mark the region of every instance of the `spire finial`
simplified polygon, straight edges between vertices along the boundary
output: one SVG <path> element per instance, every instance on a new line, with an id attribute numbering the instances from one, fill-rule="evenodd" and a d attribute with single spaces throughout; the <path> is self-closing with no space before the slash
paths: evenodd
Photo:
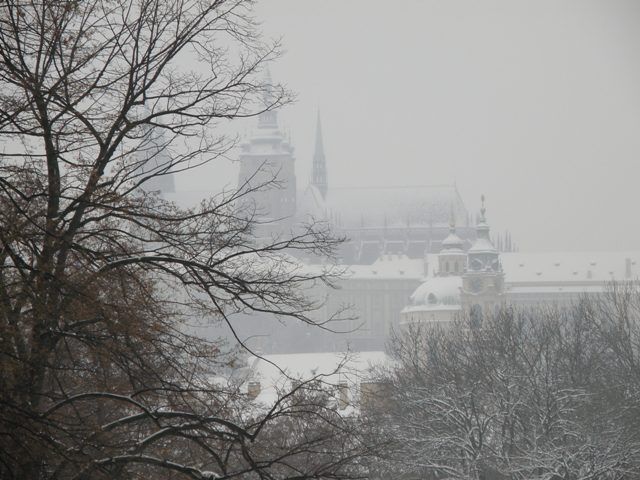
<path id="1" fill-rule="evenodd" d="M 457 254 L 462 253 L 463 249 L 463 241 L 456 234 L 456 224 L 455 207 L 454 202 L 450 202 L 449 234 L 442 242 L 442 248 L 441 253 L 445 253 L 450 254 L 454 253 Z M 445 271 L 443 267 L 441 265 L 441 271 Z"/>
<path id="2" fill-rule="evenodd" d="M 485 202 L 485 196 L 483 193 L 481 196 L 481 210 L 480 208 L 481 216 L 481 221 L 484 222 L 486 221 L 485 215 L 486 211 Z"/>

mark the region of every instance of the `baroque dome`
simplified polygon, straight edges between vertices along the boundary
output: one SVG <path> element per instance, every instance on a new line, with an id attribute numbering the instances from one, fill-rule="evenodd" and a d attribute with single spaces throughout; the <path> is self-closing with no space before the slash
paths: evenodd
<path id="1" fill-rule="evenodd" d="M 422 307 L 428 309 L 435 309 L 457 307 L 461 306 L 461 298 L 462 278 L 459 276 L 445 276 L 441 277 L 433 277 L 428 279 L 419 286 L 410 297 L 412 307 Z"/>

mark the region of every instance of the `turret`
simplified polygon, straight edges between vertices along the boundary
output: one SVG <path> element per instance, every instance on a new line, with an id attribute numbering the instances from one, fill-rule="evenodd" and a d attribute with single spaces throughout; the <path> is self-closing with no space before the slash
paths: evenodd
<path id="1" fill-rule="evenodd" d="M 486 219 L 486 209 L 484 205 L 485 198 L 482 194 L 481 199 L 482 205 L 479 218 L 476 227 L 477 237 L 468 252 L 468 272 L 502 272 L 502 267 L 499 260 L 499 253 L 491 241 L 489 234 L 490 229 Z"/>
<path id="2" fill-rule="evenodd" d="M 439 276 L 455 275 L 457 276 L 462 275 L 465 270 L 467 257 L 464 251 L 464 242 L 456 233 L 455 211 L 452 204 L 450 220 L 449 235 L 442 241 L 442 248 L 438 256 L 439 266 Z"/>
<path id="3" fill-rule="evenodd" d="M 467 253 L 467 267 L 463 277 L 463 293 L 462 298 L 463 306 L 469 310 L 472 323 L 476 326 L 480 325 L 484 316 L 493 312 L 503 302 L 504 294 L 504 275 L 498 252 L 489 236 L 489 226 L 486 220 L 485 198 L 483 194 L 481 198 L 482 205 L 476 228 L 477 237 Z"/>
<path id="4" fill-rule="evenodd" d="M 270 76 L 268 72 L 265 81 L 266 86 L 263 100 L 265 111 L 259 114 L 257 125 L 248 139 L 241 145 L 239 181 L 239 188 L 246 190 L 254 190 L 244 198 L 253 203 L 261 217 L 279 221 L 292 219 L 296 212 L 296 189 L 295 160 L 292 147 L 283 132 L 279 129 L 277 112 L 271 109 L 275 102 Z"/>

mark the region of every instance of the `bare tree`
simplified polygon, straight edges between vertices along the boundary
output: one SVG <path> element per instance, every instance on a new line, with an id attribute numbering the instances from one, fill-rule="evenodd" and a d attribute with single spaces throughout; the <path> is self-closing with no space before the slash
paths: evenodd
<path id="1" fill-rule="evenodd" d="M 568 309 L 545 307 L 521 310 L 506 307 L 483 323 L 482 328 L 469 328 L 469 321 L 463 317 L 448 330 L 416 326 L 396 337 L 392 346 L 397 362 L 394 366 L 381 374 L 381 380 L 393 384 L 392 407 L 379 428 L 382 435 L 393 439 L 393 446 L 378 466 L 382 471 L 399 469 L 409 478 L 417 477 L 474 479 L 493 478 L 542 478 L 558 480 L 633 478 L 638 473 L 640 445 L 637 437 L 636 380 L 632 378 L 633 367 L 625 370 L 620 364 L 632 364 L 630 357 L 638 354 L 633 345 L 640 318 L 632 306 L 640 296 L 636 287 L 617 286 L 608 298 L 588 298 Z"/>
<path id="2" fill-rule="evenodd" d="M 249 184 L 204 201 L 197 207 L 183 210 L 144 188 L 156 178 L 197 167 L 227 154 L 234 141 L 215 133 L 221 121 L 255 115 L 287 103 L 291 96 L 280 86 L 261 83 L 263 65 L 278 55 L 277 44 L 263 43 L 250 14 L 251 0 L 9 0 L 0 7 L 0 273 L 0 475 L 4 478 L 198 478 L 267 477 L 286 455 L 265 457 L 257 447 L 270 425 L 291 411 L 284 400 L 273 410 L 249 417 L 247 401 L 237 387 L 219 382 L 228 361 L 217 342 L 208 342 L 189 334 L 184 323 L 195 315 L 225 321 L 236 312 L 265 312 L 314 324 L 310 312 L 319 305 L 304 294 L 308 285 L 331 281 L 333 272 L 307 272 L 290 254 L 298 250 L 329 256 L 338 242 L 323 225 L 305 225 L 286 235 L 255 241 L 256 211 L 242 199 L 256 189 L 269 188 L 271 181 Z M 337 469 L 307 470 L 303 462 L 297 470 L 281 470 L 283 478 L 316 478 Z M 332 422 L 324 443 L 349 431 Z M 346 450 L 334 456 L 334 465 L 344 461 Z"/>

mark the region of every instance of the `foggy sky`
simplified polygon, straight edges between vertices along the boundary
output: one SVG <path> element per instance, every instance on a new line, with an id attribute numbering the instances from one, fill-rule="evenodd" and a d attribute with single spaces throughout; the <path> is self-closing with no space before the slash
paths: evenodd
<path id="1" fill-rule="evenodd" d="M 640 0 L 403 0 L 395 2 L 372 0 L 261 0 L 255 11 L 269 37 L 281 37 L 287 53 L 270 68 L 273 77 L 298 93 L 298 102 L 280 113 L 281 122 L 291 133 L 296 152 L 298 181 L 306 184 L 309 178 L 317 108 L 321 110 L 330 184 L 337 186 L 451 184 L 455 181 L 469 211 L 477 211 L 481 192 L 487 196 L 488 219 L 494 230 L 509 229 L 523 251 L 552 250 L 640 250 L 639 192 L 640 126 Z M 189 188 L 206 189 L 206 175 L 188 179 Z"/>

